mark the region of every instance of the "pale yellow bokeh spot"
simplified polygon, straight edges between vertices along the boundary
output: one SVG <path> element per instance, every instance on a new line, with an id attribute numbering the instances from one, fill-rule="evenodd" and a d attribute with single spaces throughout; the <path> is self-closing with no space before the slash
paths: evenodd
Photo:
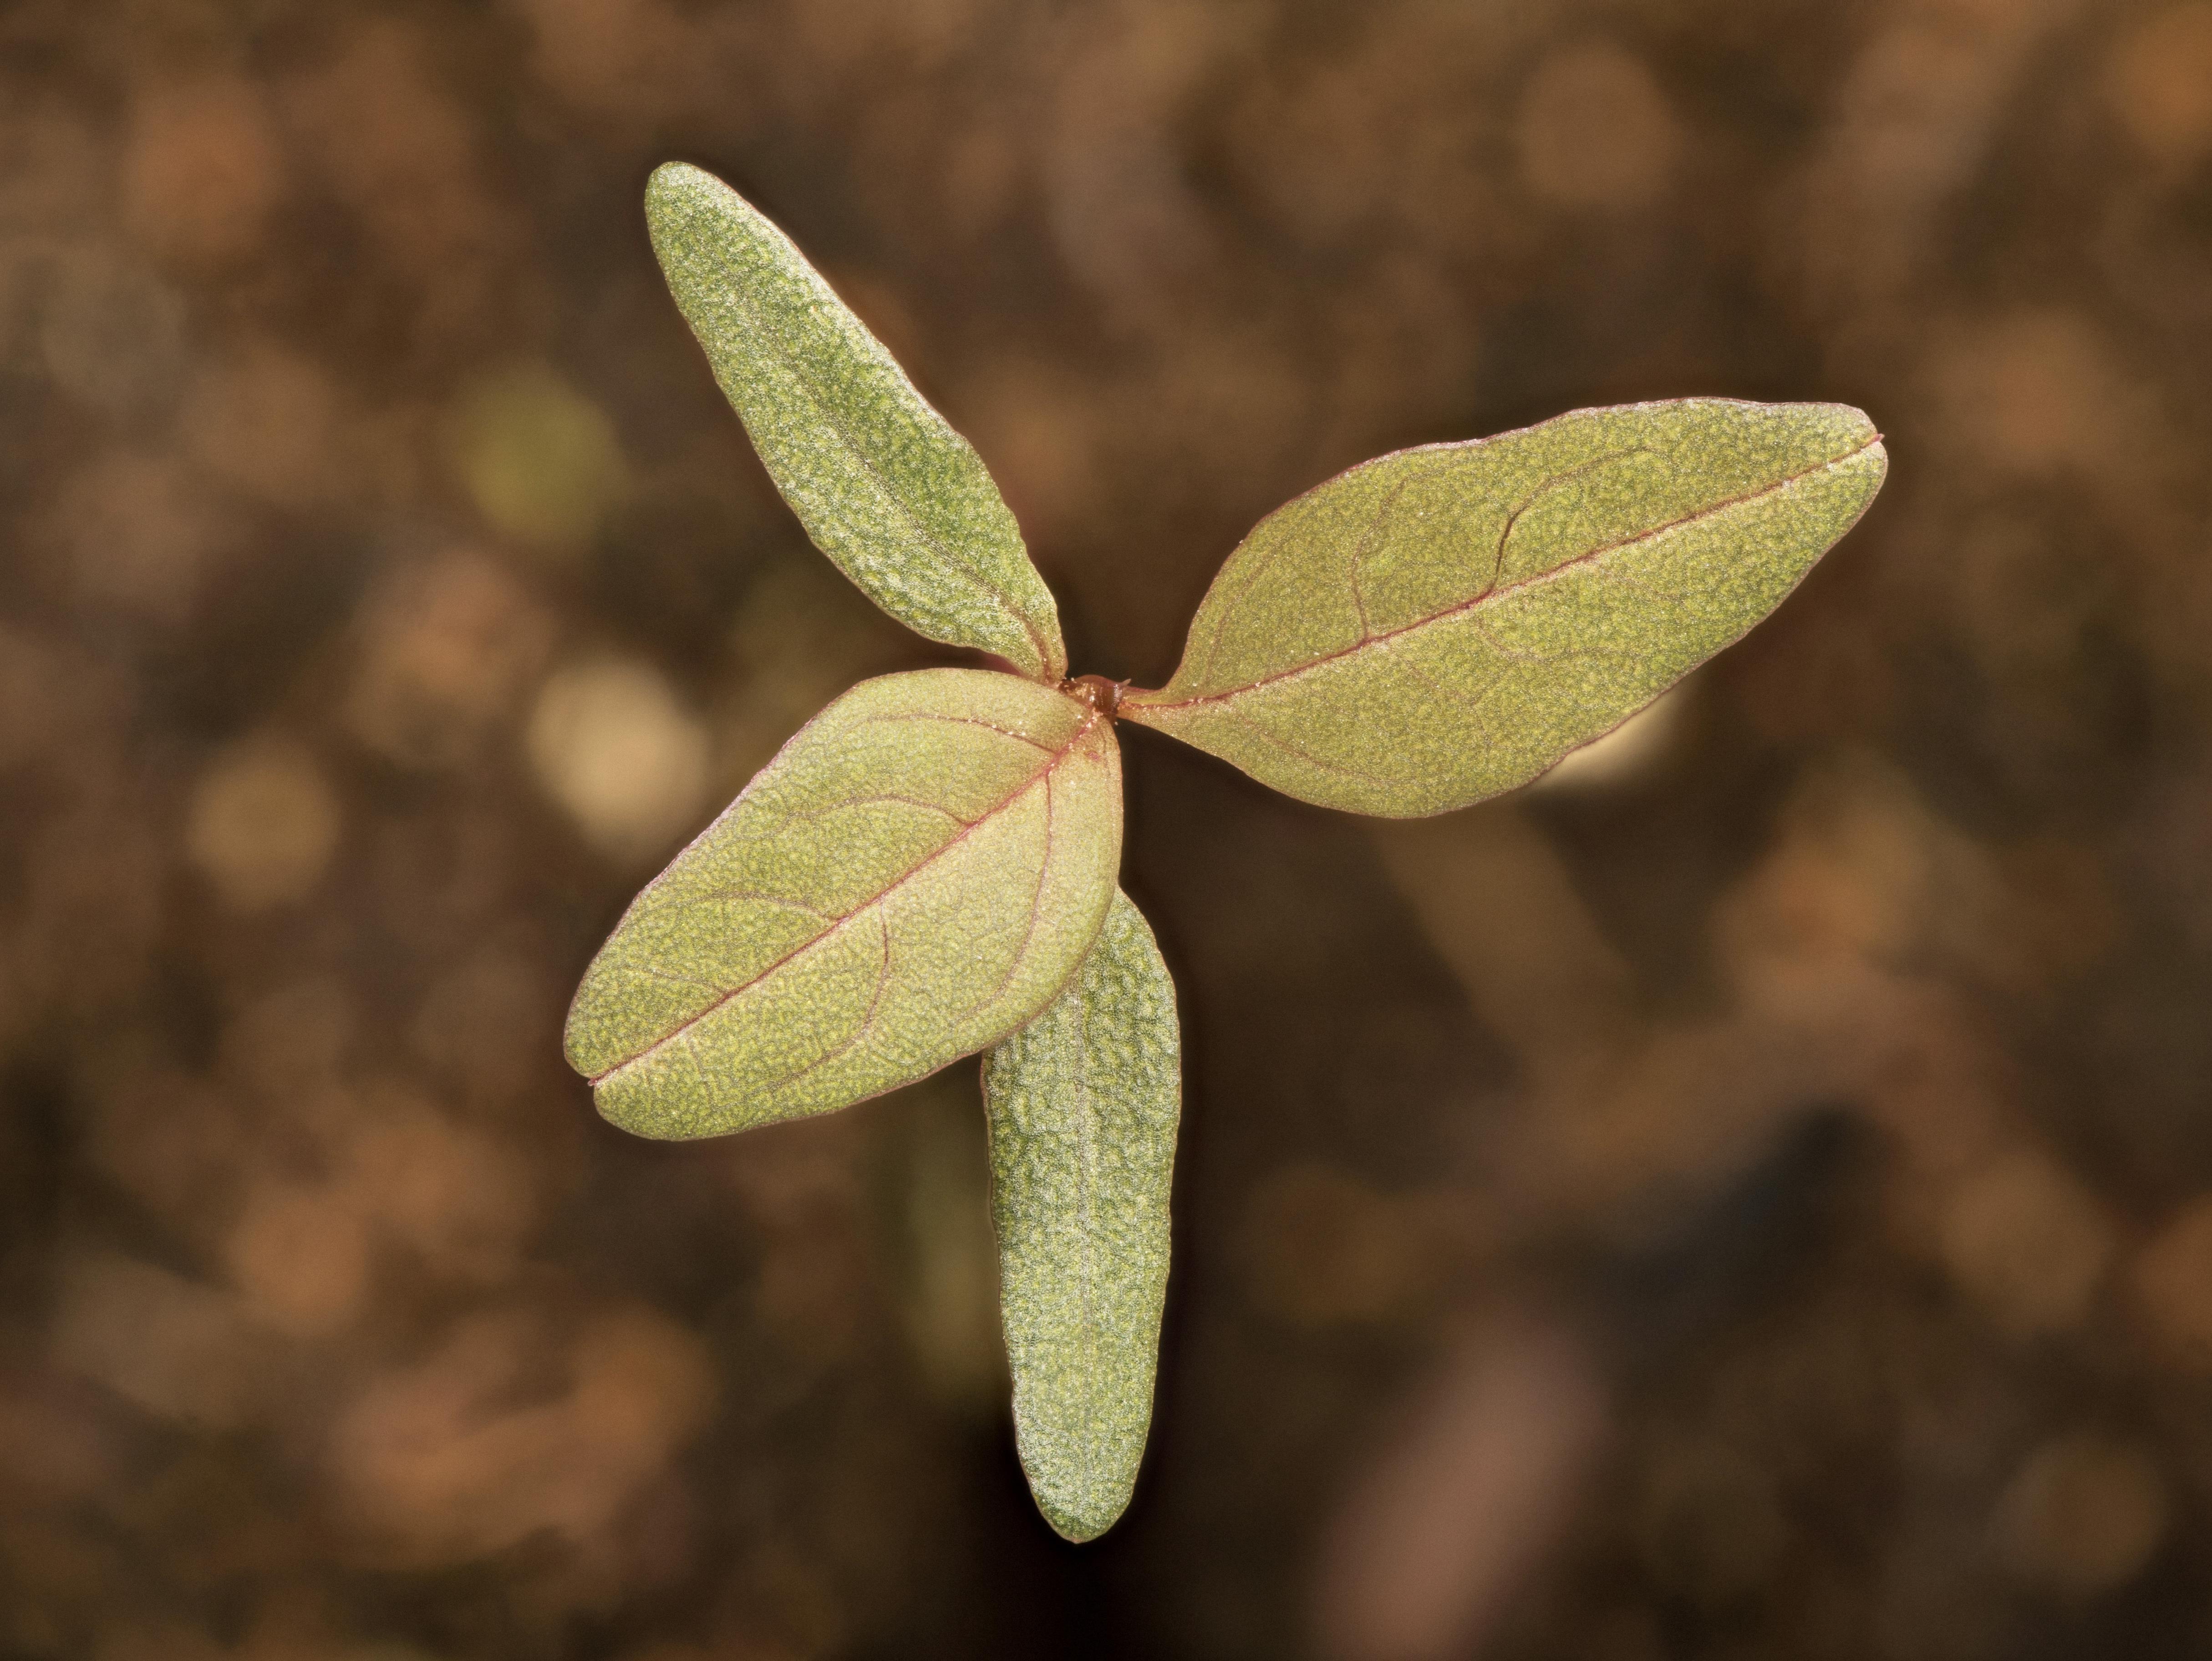
<path id="1" fill-rule="evenodd" d="M 540 693 L 526 732 L 527 753 L 542 786 L 569 814 L 587 842 L 611 858 L 629 863 L 660 853 L 684 830 L 695 828 L 708 782 L 708 730 L 657 671 L 641 662 L 610 659 L 570 664 L 555 672 Z"/>
<path id="2" fill-rule="evenodd" d="M 222 753 L 209 765 L 192 790 L 185 837 L 188 857 L 231 909 L 250 913 L 306 897 L 323 876 L 343 828 L 339 804 L 312 754 L 294 740 L 265 735 L 243 741 Z"/>
<path id="3" fill-rule="evenodd" d="M 525 362 L 488 373 L 463 387 L 451 411 L 447 431 L 449 459 L 459 481 L 490 525 L 526 544 L 556 552 L 574 551 L 590 540 L 605 514 L 629 490 L 629 469 L 612 423 L 598 405 L 543 362 Z"/>
<path id="4" fill-rule="evenodd" d="M 1679 684 L 1606 734 L 1568 753 L 1531 787 L 1539 789 L 1598 790 L 1630 782 L 1656 770 L 1673 748 L 1680 734 L 1687 703 L 1686 684 Z"/>

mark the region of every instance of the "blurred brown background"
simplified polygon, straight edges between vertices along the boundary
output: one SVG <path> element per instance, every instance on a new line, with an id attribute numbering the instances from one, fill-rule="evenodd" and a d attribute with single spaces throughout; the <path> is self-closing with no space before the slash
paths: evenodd
<path id="1" fill-rule="evenodd" d="M 136 1661 L 811 1661 L 825 1657 L 2163 1658 L 2212 1645 L 2212 4 L 2088 0 L 503 0 L 499 3 L 8 0 L 0 43 L 0 1657 Z M 1777 618 L 1622 735 L 1516 800 L 1396 827 L 1304 808 L 1152 735 L 1131 732 L 1127 877 L 1179 976 L 1188 1046 L 1176 1251 L 1152 1446 L 1133 1508 L 1099 1546 L 1066 1548 L 1033 1515 L 1010 1448 L 973 1067 L 842 1115 L 719 1143 L 654 1147 L 604 1128 L 556 1050 L 568 992 L 630 892 L 818 706 L 861 675 L 948 660 L 872 614 L 778 505 L 658 280 L 638 210 L 646 173 L 671 155 L 720 172 L 789 228 L 988 459 L 1061 597 L 1078 668 L 1158 683 L 1218 560 L 1265 510 L 1358 459 L 1601 403 L 1697 392 L 1856 402 L 1890 435 L 1888 490 Z"/>

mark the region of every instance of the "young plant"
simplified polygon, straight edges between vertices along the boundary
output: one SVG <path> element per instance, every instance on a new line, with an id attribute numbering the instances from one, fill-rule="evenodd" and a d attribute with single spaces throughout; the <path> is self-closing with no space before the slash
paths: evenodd
<path id="1" fill-rule="evenodd" d="M 1309 803 L 1391 818 L 1437 814 L 1516 788 L 1618 724 L 1769 613 L 1867 507 L 1887 468 L 1881 437 L 1856 409 L 1700 399 L 1576 411 L 1503 436 L 1405 450 L 1356 466 L 1270 514 L 1231 556 L 1197 611 L 1181 666 L 1157 691 L 1068 673 L 1055 605 L 984 465 L 776 227 L 711 175 L 678 163 L 657 170 L 645 199 L 653 243 L 672 291 L 775 484 L 818 546 L 881 608 L 932 640 L 991 655 L 1003 666 L 937 668 L 864 681 L 811 720 L 630 906 L 584 976 L 566 1026 L 566 1053 L 613 1124 L 652 1138 L 705 1137 L 846 1107 L 981 1052 L 1017 1442 L 1039 1509 L 1069 1539 L 1100 1535 L 1126 1506 L 1147 1433 L 1169 1254 L 1169 1199 L 1181 1093 L 1175 992 L 1146 922 L 1116 885 L 1122 826 L 1117 721 L 1167 732 Z"/>

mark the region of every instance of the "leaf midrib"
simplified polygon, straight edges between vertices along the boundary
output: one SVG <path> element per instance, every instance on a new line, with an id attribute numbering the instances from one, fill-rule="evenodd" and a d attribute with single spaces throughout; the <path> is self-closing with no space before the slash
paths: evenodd
<path id="1" fill-rule="evenodd" d="M 1553 581 L 1590 562 L 1787 490 L 1807 478 L 1854 460 L 1883 441 L 1877 432 L 1852 450 L 1800 470 L 1767 485 L 1711 504 L 1641 532 L 1591 548 L 1538 574 L 1508 585 L 1488 587 L 1470 599 L 1395 629 L 1365 636 L 1350 645 L 1227 690 L 1167 700 L 1164 692 L 1133 691 L 1122 695 L 1119 707 L 1141 722 L 1148 713 L 1178 713 L 1207 704 L 1229 703 L 1270 685 L 1290 680 L 1436 624 L 1481 611 L 1493 603 Z"/>
<path id="2" fill-rule="evenodd" d="M 968 839 L 981 826 L 1009 809 L 1052 776 L 1097 726 L 1100 717 L 1087 709 L 1070 736 L 1019 788 L 982 812 L 936 849 L 844 913 L 836 915 L 823 929 L 760 970 L 744 983 L 721 993 L 714 1001 L 620 1062 L 587 1079 L 594 1086 L 632 1067 L 690 1033 L 700 1023 L 802 955 L 825 942 Z M 1050 860 L 1048 844 L 1042 858 Z"/>

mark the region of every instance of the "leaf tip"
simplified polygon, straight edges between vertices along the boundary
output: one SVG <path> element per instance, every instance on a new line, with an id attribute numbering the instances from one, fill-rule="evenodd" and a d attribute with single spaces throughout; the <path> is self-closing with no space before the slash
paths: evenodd
<path id="1" fill-rule="evenodd" d="M 702 185 L 715 183 L 712 176 L 693 164 L 680 161 L 668 161 L 656 166 L 649 177 L 646 190 L 646 199 L 649 208 L 658 203 L 666 202 L 688 192 L 696 192 Z"/>
<path id="2" fill-rule="evenodd" d="M 1884 435 L 1863 412 L 1853 411 L 1865 429 L 1865 435 L 1858 448 L 1838 459 L 1834 466 L 1857 473 L 1866 480 L 1864 498 L 1861 505 L 1861 512 L 1885 484 L 1889 464 Z M 1848 524 L 1835 533 L 1838 541 Z"/>
<path id="3" fill-rule="evenodd" d="M 1125 1492 L 1115 1496 L 1089 1496 L 1086 1501 L 1072 1506 L 1048 1500 L 1042 1494 L 1036 1495 L 1040 1513 L 1058 1536 L 1073 1544 L 1085 1544 L 1096 1540 L 1112 1528 L 1126 1510 L 1129 1495 Z"/>
<path id="4" fill-rule="evenodd" d="M 615 1128 L 643 1139 L 656 1141 L 686 1141 L 718 1134 L 729 1128 L 714 1123 L 710 1104 L 692 1099 L 688 1093 L 648 1077 L 635 1080 L 620 1069 L 592 1080 L 593 1105 L 601 1118 Z"/>
<path id="5" fill-rule="evenodd" d="M 684 227 L 696 222 L 701 215 L 730 211 L 731 204 L 744 205 L 742 198 L 720 179 L 691 163 L 674 160 L 657 165 L 648 179 L 643 198 L 646 222 L 665 265 L 667 239 L 681 234 Z"/>
<path id="6" fill-rule="evenodd" d="M 1857 448 L 1853 453 L 1869 453 L 1880 459 L 1885 435 L 1866 411 L 1854 405 L 1836 404 L 1826 406 L 1834 411 L 1857 441 Z"/>
<path id="7" fill-rule="evenodd" d="M 596 958 L 580 982 L 572 999 L 564 1021 L 561 1040 L 563 1059 L 574 1072 L 594 1087 L 605 1068 L 599 1007 L 598 962 Z"/>

